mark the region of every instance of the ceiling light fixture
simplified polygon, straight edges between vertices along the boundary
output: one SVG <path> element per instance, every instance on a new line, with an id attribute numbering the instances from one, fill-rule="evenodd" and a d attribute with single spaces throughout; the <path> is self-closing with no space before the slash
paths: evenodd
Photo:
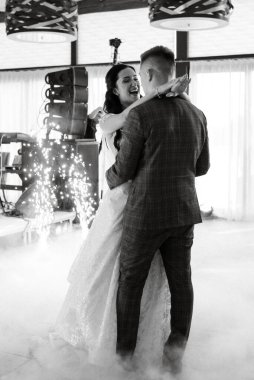
<path id="1" fill-rule="evenodd" d="M 228 0 L 148 0 L 150 8 L 149 16 L 151 25 L 159 28 L 176 30 L 181 31 L 186 31 L 208 29 L 219 28 L 227 25 L 233 9 L 232 1 Z"/>
<path id="2" fill-rule="evenodd" d="M 71 42 L 77 39 L 77 23 L 78 11 L 76 1 L 68 0 L 53 0 L 49 1 L 33 0 L 6 0 L 6 7 L 5 19 L 6 23 L 6 32 L 8 37 L 17 41 L 41 43 Z"/>

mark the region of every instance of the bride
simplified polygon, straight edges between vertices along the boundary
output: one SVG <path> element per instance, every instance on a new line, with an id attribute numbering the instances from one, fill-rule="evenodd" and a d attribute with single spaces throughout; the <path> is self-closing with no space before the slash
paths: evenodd
<path id="1" fill-rule="evenodd" d="M 116 318 L 116 300 L 119 272 L 119 259 L 123 212 L 128 197 L 129 183 L 126 183 L 114 189 L 106 191 L 90 230 L 71 268 L 68 278 L 70 284 L 67 294 L 56 322 L 55 331 L 58 335 L 73 346 L 86 350 L 91 363 L 110 367 L 116 361 L 116 341 L 117 337 Z M 120 145 L 121 135 L 121 128 L 130 110 L 137 105 L 147 101 L 156 96 L 167 93 L 174 94 L 183 92 L 189 82 L 186 76 L 182 78 L 173 80 L 158 87 L 156 91 L 139 99 L 140 93 L 140 85 L 134 68 L 124 64 L 117 64 L 110 69 L 106 76 L 107 89 L 104 106 L 105 115 L 100 119 L 100 126 L 103 132 L 102 151 L 105 156 L 105 171 L 113 164 Z M 160 254 L 156 253 L 144 288 L 141 306 L 138 336 L 135 355 L 140 365 L 148 363 L 159 366 L 161 363 L 164 344 L 169 335 L 170 317 L 170 297 L 167 280 Z M 181 94 L 182 97 L 188 98 L 186 94 Z M 104 191 L 107 186 L 105 180 Z"/>

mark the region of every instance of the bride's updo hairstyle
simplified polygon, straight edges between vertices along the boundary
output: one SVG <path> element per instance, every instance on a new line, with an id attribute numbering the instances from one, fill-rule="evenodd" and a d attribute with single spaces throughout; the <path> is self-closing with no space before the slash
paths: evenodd
<path id="1" fill-rule="evenodd" d="M 116 83 L 118 79 L 118 73 L 127 68 L 131 68 L 135 73 L 135 71 L 134 67 L 124 64 L 120 63 L 111 67 L 109 71 L 107 73 L 105 79 L 107 90 L 105 95 L 105 99 L 104 106 L 103 105 L 104 112 L 109 113 L 117 114 L 122 113 L 123 109 L 122 105 L 118 96 L 114 94 L 114 90 L 116 87 Z M 121 137 L 121 130 L 117 130 L 115 135 L 114 144 L 117 150 L 119 150 L 120 141 Z"/>

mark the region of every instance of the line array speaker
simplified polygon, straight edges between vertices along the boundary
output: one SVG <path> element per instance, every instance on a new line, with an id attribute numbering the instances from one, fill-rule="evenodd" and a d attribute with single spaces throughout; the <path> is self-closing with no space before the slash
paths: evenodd
<path id="1" fill-rule="evenodd" d="M 45 93 L 48 102 L 45 106 L 45 110 L 48 115 L 44 120 L 44 124 L 47 128 L 48 136 L 52 129 L 57 130 L 63 134 L 71 135 L 77 138 L 82 138 L 85 136 L 87 124 L 87 113 L 88 91 L 88 74 L 85 67 L 73 67 L 68 69 L 50 73 L 45 76 L 45 80 L 50 86 Z"/>

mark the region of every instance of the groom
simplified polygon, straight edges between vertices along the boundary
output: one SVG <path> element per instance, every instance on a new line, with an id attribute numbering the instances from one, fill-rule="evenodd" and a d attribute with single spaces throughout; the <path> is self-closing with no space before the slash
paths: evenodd
<path id="1" fill-rule="evenodd" d="M 121 245 L 119 286 L 117 296 L 117 352 L 125 361 L 132 357 L 136 344 L 139 322 L 140 304 L 143 290 L 152 260 L 157 249 L 160 250 L 171 294 L 171 320 L 170 333 L 164 348 L 164 364 L 172 372 L 180 371 L 182 357 L 190 331 L 193 306 L 193 291 L 191 277 L 191 247 L 193 243 L 193 232 L 194 224 L 202 222 L 195 187 L 195 176 L 205 175 L 209 168 L 209 155 L 206 119 L 203 113 L 188 101 L 178 97 L 168 97 L 159 95 L 157 97 L 131 110 L 123 128 L 121 146 L 114 165 L 106 173 L 108 184 L 111 189 L 127 181 L 132 180 L 123 219 L 123 232 Z M 174 53 L 166 47 L 157 46 L 141 54 L 140 72 L 141 80 L 145 95 L 172 78 L 175 68 Z"/>

